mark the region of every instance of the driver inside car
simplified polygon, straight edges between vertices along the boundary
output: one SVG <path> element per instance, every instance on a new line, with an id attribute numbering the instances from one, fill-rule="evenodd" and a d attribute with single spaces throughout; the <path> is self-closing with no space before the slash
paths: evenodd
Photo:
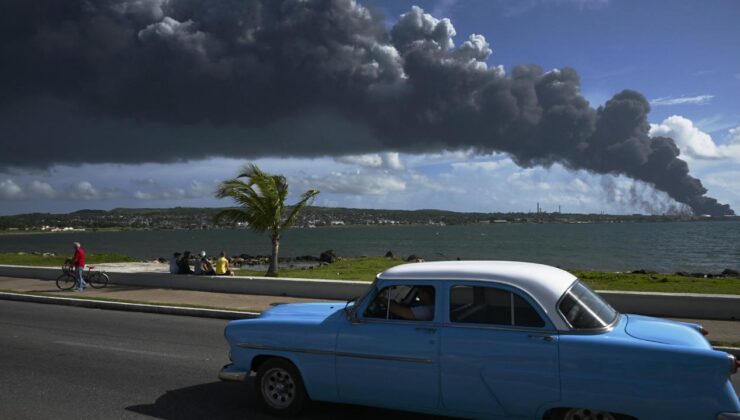
<path id="1" fill-rule="evenodd" d="M 430 286 L 419 286 L 417 290 L 416 296 L 419 301 L 413 302 L 409 305 L 398 303 L 392 300 L 389 303 L 389 311 L 398 318 L 409 320 L 428 321 L 433 319 L 434 313 L 434 287 Z"/>

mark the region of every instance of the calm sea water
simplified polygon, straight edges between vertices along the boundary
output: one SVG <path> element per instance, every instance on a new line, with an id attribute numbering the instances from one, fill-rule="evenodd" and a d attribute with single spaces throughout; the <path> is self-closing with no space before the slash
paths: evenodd
<path id="1" fill-rule="evenodd" d="M 384 255 L 389 249 L 397 256 L 417 255 L 429 260 L 460 259 L 499 259 L 538 262 L 568 268 L 604 270 L 622 270 L 645 269 L 668 272 L 681 270 L 686 271 L 717 272 L 727 268 L 740 269 L 740 222 L 707 222 L 611 224 L 508 224 L 445 226 L 371 226 L 291 229 L 281 241 L 281 256 L 319 255 L 323 250 L 332 249 L 340 256 Z M 81 241 L 88 252 L 118 252 L 144 260 L 168 256 L 175 251 L 206 251 L 211 255 L 223 250 L 230 254 L 268 255 L 270 251 L 269 237 L 246 230 L 184 231 L 86 232 L 0 236 L 0 252 L 35 251 L 70 253 L 72 241 Z"/>

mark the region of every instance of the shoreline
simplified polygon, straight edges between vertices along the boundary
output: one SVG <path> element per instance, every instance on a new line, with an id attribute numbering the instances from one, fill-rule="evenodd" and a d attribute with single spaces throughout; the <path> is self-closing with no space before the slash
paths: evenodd
<path id="1" fill-rule="evenodd" d="M 169 271 L 169 260 L 163 257 L 140 259 L 134 258 L 124 254 L 90 253 L 88 265 L 93 265 L 103 270 L 126 273 L 160 273 Z M 585 272 L 620 275 L 654 275 L 658 276 L 675 275 L 699 279 L 724 278 L 735 278 L 740 276 L 740 267 L 728 267 L 712 272 L 707 272 L 680 270 L 661 271 L 641 268 L 616 270 L 609 270 L 590 268 L 565 267 L 549 264 L 545 264 L 571 272 Z M 50 252 L 31 252 L 19 251 L 0 253 L 0 265 L 14 265 L 53 268 L 61 266 L 61 261 L 72 256 Z M 331 266 L 332 263 L 324 262 L 318 257 L 306 255 L 294 257 L 280 257 L 280 270 L 307 270 L 323 266 Z M 355 256 L 337 257 L 337 261 L 360 261 L 368 259 L 389 259 L 403 263 L 409 263 L 425 261 L 451 261 L 455 259 L 426 259 L 421 256 L 417 258 L 409 259 L 417 256 L 413 254 L 407 257 L 361 256 Z M 267 270 L 269 256 L 257 255 L 249 258 L 261 262 L 251 264 L 245 263 L 239 264 L 231 263 L 231 268 L 239 271 L 258 272 Z M 94 262 L 95 256 L 111 256 L 122 260 L 118 261 Z M 36 259 L 33 264 L 22 261 L 14 261 L 16 256 L 23 259 L 27 258 Z M 230 261 L 245 259 L 241 256 L 229 256 Z M 41 260 L 49 258 L 54 260 L 45 264 Z M 464 261 L 475 261 L 480 259 L 457 259 Z M 208 255 L 211 261 L 215 260 L 216 256 Z M 195 259 L 191 259 L 191 264 Z"/>

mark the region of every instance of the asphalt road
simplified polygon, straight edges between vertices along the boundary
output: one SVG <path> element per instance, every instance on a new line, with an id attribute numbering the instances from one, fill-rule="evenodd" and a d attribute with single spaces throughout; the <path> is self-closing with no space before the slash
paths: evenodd
<path id="1" fill-rule="evenodd" d="M 217 378 L 218 371 L 228 360 L 223 331 L 226 321 L 200 318 L 114 311 L 20 302 L 0 301 L 0 419 L 107 419 L 151 417 L 165 419 L 275 419 L 260 411 L 250 384 L 222 382 Z M 430 417 L 401 412 L 346 405 L 322 403 L 313 405 L 302 419 L 342 418 L 347 419 L 421 419 Z"/>
<path id="2" fill-rule="evenodd" d="M 0 301 L 0 419 L 126 418 L 199 419 L 207 418 L 272 419 L 257 408 L 250 384 L 225 383 L 218 380 L 216 375 L 220 367 L 227 362 L 227 349 L 222 333 L 226 321 L 198 318 L 100 310 L 20 302 Z M 335 418 L 352 419 L 423 419 L 429 416 L 355 406 L 323 403 L 313 405 L 303 419 Z M 740 375 L 734 375 L 735 390 L 740 390 Z"/>

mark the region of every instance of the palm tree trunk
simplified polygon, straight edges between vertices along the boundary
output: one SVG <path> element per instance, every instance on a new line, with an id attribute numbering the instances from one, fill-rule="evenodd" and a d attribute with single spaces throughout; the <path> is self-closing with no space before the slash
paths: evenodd
<path id="1" fill-rule="evenodd" d="M 279 243 L 280 239 L 278 235 L 272 235 L 272 253 L 269 266 L 266 275 L 272 277 L 276 277 L 278 274 L 278 265 Z"/>

